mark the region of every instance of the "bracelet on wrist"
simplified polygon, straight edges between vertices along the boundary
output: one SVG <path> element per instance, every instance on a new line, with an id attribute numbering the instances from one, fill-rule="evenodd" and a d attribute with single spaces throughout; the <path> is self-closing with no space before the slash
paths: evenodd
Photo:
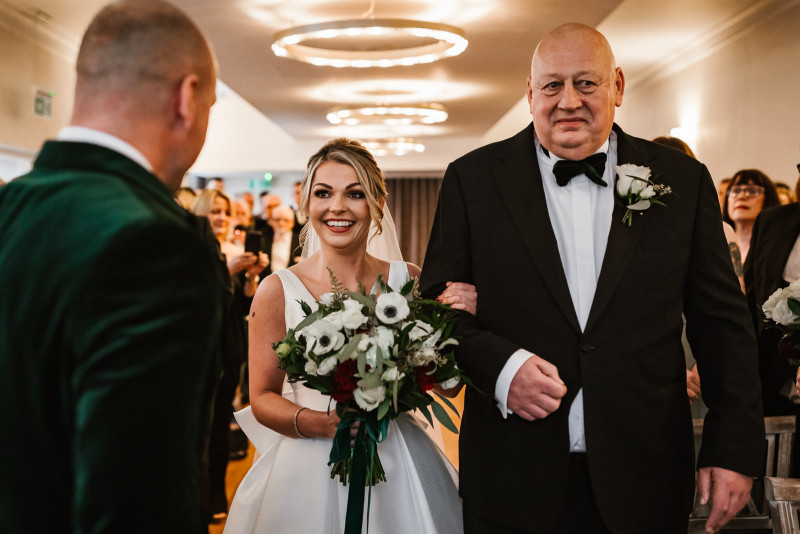
<path id="1" fill-rule="evenodd" d="M 306 407 L 301 407 L 295 412 L 293 420 L 293 424 L 295 432 L 298 438 L 303 439 L 307 439 L 311 436 L 304 435 L 300 430 L 298 426 L 298 416 L 301 411 L 309 409 Z"/>

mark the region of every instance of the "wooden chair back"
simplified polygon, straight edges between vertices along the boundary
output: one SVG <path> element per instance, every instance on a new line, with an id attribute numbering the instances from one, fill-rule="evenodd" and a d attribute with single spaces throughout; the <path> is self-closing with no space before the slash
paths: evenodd
<path id="1" fill-rule="evenodd" d="M 765 417 L 765 426 L 767 446 L 765 461 L 765 477 L 773 477 L 785 478 L 790 476 L 793 444 L 796 430 L 796 416 Z M 760 478 L 754 485 L 755 490 L 744 510 L 727 524 L 723 530 L 759 529 L 773 529 L 773 522 L 766 487 L 761 491 L 761 482 Z M 710 506 L 699 506 L 699 499 L 696 492 L 694 509 L 690 517 L 690 529 L 703 526 L 710 511 Z M 693 419 L 695 436 L 701 436 L 703 428 L 703 419 Z"/>

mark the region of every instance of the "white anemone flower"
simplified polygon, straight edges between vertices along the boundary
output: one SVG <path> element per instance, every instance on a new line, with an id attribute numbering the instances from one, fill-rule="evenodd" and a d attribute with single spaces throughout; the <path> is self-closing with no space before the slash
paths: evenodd
<path id="1" fill-rule="evenodd" d="M 326 318 L 317 321 L 305 328 L 303 332 L 307 339 L 307 353 L 312 350 L 318 355 L 325 354 L 333 350 L 338 350 L 344 345 L 345 337 L 333 323 L 329 322 Z"/>
<path id="2" fill-rule="evenodd" d="M 379 320 L 386 324 L 394 324 L 404 319 L 408 316 L 410 311 L 407 300 L 400 293 L 394 292 L 390 292 L 379 295 L 377 299 L 375 312 Z"/>

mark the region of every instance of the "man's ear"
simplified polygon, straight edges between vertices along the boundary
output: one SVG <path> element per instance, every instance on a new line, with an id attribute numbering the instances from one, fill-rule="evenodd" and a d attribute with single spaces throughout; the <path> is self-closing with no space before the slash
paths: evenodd
<path id="1" fill-rule="evenodd" d="M 191 128 L 196 120 L 197 105 L 199 82 L 199 77 L 195 74 L 189 74 L 182 78 L 178 87 L 177 101 L 175 108 L 175 116 L 177 125 L 180 129 L 187 130 Z"/>
<path id="2" fill-rule="evenodd" d="M 617 67 L 615 73 L 615 81 L 614 81 L 616 89 L 615 106 L 620 107 L 622 103 L 625 86 L 625 78 L 621 68 Z"/>

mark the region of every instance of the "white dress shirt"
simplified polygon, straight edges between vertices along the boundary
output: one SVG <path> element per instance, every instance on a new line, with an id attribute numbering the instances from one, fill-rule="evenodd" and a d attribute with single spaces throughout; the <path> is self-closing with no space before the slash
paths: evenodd
<path id="1" fill-rule="evenodd" d="M 104 147 L 119 153 L 131 159 L 152 173 L 153 169 L 150 163 L 141 152 L 128 143 L 117 137 L 107 133 L 85 127 L 73 126 L 68 126 L 61 129 L 57 138 L 60 141 L 89 143 Z"/>
<path id="2" fill-rule="evenodd" d="M 616 146 L 616 134 L 612 131 L 609 140 L 596 152 L 607 152 L 608 156 L 603 178 L 609 185 L 605 187 L 598 186 L 583 174 L 576 176 L 565 186 L 558 186 L 552 170 L 555 162 L 562 158 L 544 152 L 537 138 L 535 142 L 537 155 L 549 217 L 557 242 L 560 257 L 573 303 L 581 329 L 585 328 L 593 300 L 605 253 L 612 220 L 615 187 L 614 170 L 617 161 Z M 507 408 L 508 394 L 512 380 L 520 368 L 533 354 L 521 348 L 511 356 L 498 377 L 495 390 L 495 398 L 504 417 L 513 412 Z M 586 452 L 584 427 L 583 398 L 581 388 L 570 407 L 569 418 L 570 450 L 574 452 Z"/>
<path id="3" fill-rule="evenodd" d="M 273 272 L 288 268 L 291 257 L 291 252 L 292 232 L 290 231 L 281 234 L 275 233 L 273 240 L 270 257 L 271 269 Z"/>

